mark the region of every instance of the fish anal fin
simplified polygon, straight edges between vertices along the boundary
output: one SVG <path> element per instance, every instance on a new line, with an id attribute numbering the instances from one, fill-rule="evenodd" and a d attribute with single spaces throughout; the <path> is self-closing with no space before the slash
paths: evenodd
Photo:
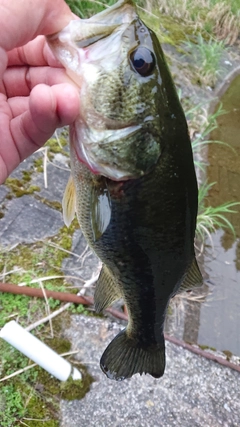
<path id="1" fill-rule="evenodd" d="M 68 228 L 74 218 L 76 210 L 76 191 L 72 175 L 70 175 L 64 194 L 62 202 L 63 214 L 64 223 L 65 223 Z"/>
<path id="2" fill-rule="evenodd" d="M 96 285 L 96 288 L 94 296 L 95 305 L 95 309 L 98 313 L 102 311 L 112 304 L 116 300 L 121 298 L 121 294 L 120 291 L 111 274 L 105 265 L 102 268 L 101 272 Z"/>
<path id="3" fill-rule="evenodd" d="M 180 292 L 192 289 L 197 287 L 201 287 L 203 283 L 203 278 L 198 266 L 197 262 L 195 256 L 190 267 L 187 271 L 184 277 L 178 292 Z"/>
<path id="4" fill-rule="evenodd" d="M 161 345 L 148 348 L 143 348 L 134 340 L 128 337 L 126 330 L 123 330 L 118 334 L 108 346 L 101 357 L 100 366 L 102 370 L 107 376 L 109 378 L 117 381 L 121 381 L 128 378 L 137 373 L 141 375 L 144 373 L 148 373 L 155 378 L 159 378 L 164 374 L 165 366 L 165 350 L 164 341 Z"/>

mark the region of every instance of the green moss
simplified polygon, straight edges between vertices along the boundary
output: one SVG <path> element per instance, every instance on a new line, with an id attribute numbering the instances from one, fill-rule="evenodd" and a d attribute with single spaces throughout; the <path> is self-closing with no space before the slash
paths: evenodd
<path id="1" fill-rule="evenodd" d="M 82 380 L 73 380 L 71 377 L 68 381 L 61 383 L 60 387 L 61 389 L 61 398 L 67 400 L 79 400 L 85 397 L 86 393 L 90 391 L 90 387 L 94 380 L 93 378 L 88 372 L 85 366 L 81 365 L 78 365 L 78 369 L 81 371 L 82 375 Z"/>
<path id="2" fill-rule="evenodd" d="M 4 216 L 4 213 L 0 211 L 0 218 L 1 220 Z"/>
<path id="3" fill-rule="evenodd" d="M 215 352 L 216 352 L 216 348 L 205 345 L 199 345 L 199 349 L 200 348 L 203 350 L 211 350 Z"/>
<path id="4" fill-rule="evenodd" d="M 6 181 L 5 184 L 11 191 L 11 192 L 10 196 L 21 197 L 24 195 L 27 195 L 32 194 L 41 190 L 39 186 L 33 185 L 29 185 L 29 177 L 21 180 L 14 178 L 9 177 Z M 7 195 L 8 200 L 9 199 L 9 195 Z"/>
<path id="5" fill-rule="evenodd" d="M 229 362 L 230 360 L 231 359 L 233 355 L 231 351 L 225 350 L 223 352 L 226 356 L 226 358 Z"/>
<path id="6" fill-rule="evenodd" d="M 49 149 L 48 154 L 53 154 L 61 153 L 63 152 L 62 147 L 66 146 L 68 141 L 67 142 L 67 138 L 62 133 L 59 137 L 59 143 L 58 140 L 56 138 L 52 138 L 47 141 L 46 146 L 50 148 Z M 65 152 L 64 153 L 65 155 Z"/>
<path id="7" fill-rule="evenodd" d="M 59 423 L 57 413 L 57 405 L 51 404 L 50 403 L 48 398 L 47 402 L 40 398 L 39 392 L 36 392 L 36 394 L 32 394 L 30 399 L 28 403 L 27 412 L 25 416 L 27 418 L 33 418 L 33 420 L 30 419 L 26 420 L 27 424 L 24 424 L 30 427 L 40 427 L 44 425 L 44 427 L 58 427 Z M 20 424 L 16 424 L 16 426 L 18 425 Z"/>
<path id="8" fill-rule="evenodd" d="M 38 200 L 39 200 L 46 205 L 52 208 L 53 209 L 57 210 L 62 212 L 62 204 L 60 202 L 56 201 L 49 200 L 44 198 L 39 197 Z"/>
<path id="9" fill-rule="evenodd" d="M 24 195 L 28 194 L 32 194 L 37 191 L 40 191 L 40 187 L 39 187 L 35 185 L 29 185 L 33 171 L 33 169 L 29 170 L 21 171 L 22 177 L 21 179 L 14 178 L 10 177 L 7 179 L 5 183 L 7 186 L 11 191 L 11 193 L 7 195 L 7 199 L 11 199 L 13 196 L 17 197 L 21 197 Z"/>
<path id="10" fill-rule="evenodd" d="M 42 157 L 39 158 L 34 160 L 34 167 L 37 172 L 42 173 L 44 169 L 43 168 L 43 161 Z"/>
<path id="11" fill-rule="evenodd" d="M 30 172 L 26 170 L 27 171 L 22 171 L 23 180 L 24 182 L 28 182 L 32 180 L 31 179 L 32 171 Z"/>
<path id="12" fill-rule="evenodd" d="M 69 352 L 71 348 L 71 344 L 70 341 L 64 338 L 58 336 L 53 338 L 48 338 L 43 341 L 52 348 L 59 354 Z"/>
<path id="13" fill-rule="evenodd" d="M 32 193 L 37 192 L 41 191 L 41 188 L 39 186 L 33 185 L 29 187 L 27 194 L 34 194 Z"/>
<path id="14" fill-rule="evenodd" d="M 82 372 L 82 380 L 74 380 L 71 378 L 64 382 L 60 382 L 60 381 L 50 376 L 47 372 L 40 368 L 37 368 L 38 374 L 37 379 L 38 383 L 38 387 L 43 394 L 51 395 L 53 397 L 53 401 L 57 402 L 61 399 L 70 400 L 79 400 L 83 398 L 90 389 L 91 384 L 94 380 L 92 376 L 88 373 L 86 368 L 82 365 L 78 365 L 78 369 Z M 35 418 L 36 416 L 34 413 L 33 415 Z"/>
<path id="15" fill-rule="evenodd" d="M 36 367 L 38 373 L 37 377 L 38 383 L 38 387 L 41 391 L 43 393 L 49 393 L 53 396 L 59 394 L 60 386 L 60 381 L 53 377 L 47 372 L 38 366 L 37 369 Z"/>
<path id="16" fill-rule="evenodd" d="M 160 43 L 164 43 L 172 45 L 177 48 L 181 50 L 180 46 L 184 40 L 190 37 L 194 34 L 194 27 L 187 25 L 183 25 L 183 22 L 172 17 L 167 15 L 165 15 L 156 10 L 154 13 L 150 13 L 140 10 L 139 11 L 140 17 L 142 18 L 145 24 L 155 32 L 160 42 Z"/>

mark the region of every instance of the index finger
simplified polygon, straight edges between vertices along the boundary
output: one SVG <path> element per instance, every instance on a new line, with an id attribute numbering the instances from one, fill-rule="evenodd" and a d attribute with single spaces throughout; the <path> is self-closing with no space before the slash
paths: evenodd
<path id="1" fill-rule="evenodd" d="M 27 43 L 26 45 L 19 47 L 13 49 L 7 53 L 8 57 L 8 66 L 16 65 L 17 66 L 21 65 L 40 66 L 44 66 L 48 65 L 54 67 L 63 67 L 57 59 L 56 59 L 48 45 L 45 36 L 40 35 L 33 40 Z"/>
<path id="2" fill-rule="evenodd" d="M 69 83 L 76 86 L 72 80 L 68 76 L 63 68 L 54 68 L 46 66 L 40 67 L 27 67 L 29 66 L 15 67 L 8 67 L 3 76 L 3 86 L 1 89 L 1 82 L 0 85 L 0 91 L 6 94 L 8 98 L 19 96 L 28 96 L 33 88 L 34 87 L 42 83 L 46 85 L 51 86 L 62 83 Z"/>

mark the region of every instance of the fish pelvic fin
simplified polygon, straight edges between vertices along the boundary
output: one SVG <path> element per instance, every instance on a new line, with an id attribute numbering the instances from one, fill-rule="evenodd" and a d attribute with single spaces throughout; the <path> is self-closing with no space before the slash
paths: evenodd
<path id="1" fill-rule="evenodd" d="M 121 298 L 121 294 L 119 289 L 107 267 L 104 265 L 101 270 L 100 275 L 96 284 L 96 288 L 94 296 L 95 308 L 96 312 L 98 313 L 102 311 L 111 305 L 116 300 Z"/>
<path id="2" fill-rule="evenodd" d="M 98 241 L 102 236 L 106 230 L 110 223 L 111 217 L 111 198 L 108 189 L 105 187 L 101 188 L 100 186 L 96 186 L 92 188 L 91 199 L 91 208 L 92 206 L 91 215 L 91 219 L 93 236 L 95 241 Z"/>
<path id="3" fill-rule="evenodd" d="M 100 364 L 101 369 L 109 379 L 120 381 L 131 377 L 138 372 L 141 376 L 144 373 L 149 374 L 155 378 L 159 378 L 164 374 L 165 366 L 165 349 L 164 340 L 160 347 L 157 345 L 150 348 L 143 348 L 133 339 L 129 338 L 125 329 L 118 334 L 108 346 L 101 357 Z"/>
<path id="4" fill-rule="evenodd" d="M 64 194 L 62 202 L 63 214 L 64 223 L 65 223 L 68 228 L 74 218 L 76 210 L 76 191 L 72 175 L 70 175 Z"/>
<path id="5" fill-rule="evenodd" d="M 203 282 L 203 278 L 198 266 L 197 262 L 195 257 L 194 256 L 192 263 L 186 273 L 184 277 L 178 292 L 179 292 L 187 290 L 202 286 Z"/>

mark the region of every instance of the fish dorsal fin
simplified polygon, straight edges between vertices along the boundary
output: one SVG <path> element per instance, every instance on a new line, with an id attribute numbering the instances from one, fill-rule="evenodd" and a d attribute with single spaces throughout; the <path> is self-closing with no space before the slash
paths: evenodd
<path id="1" fill-rule="evenodd" d="M 179 292 L 188 290 L 193 288 L 202 286 L 203 282 L 203 280 L 202 275 L 200 271 L 195 257 L 194 257 L 191 265 L 188 269 L 186 273 L 179 289 Z"/>
<path id="2" fill-rule="evenodd" d="M 92 190 L 91 208 L 92 206 L 91 215 L 92 228 L 94 240 L 95 241 L 99 240 L 106 230 L 110 222 L 111 218 L 111 198 L 108 189 L 96 186 Z"/>
<path id="3" fill-rule="evenodd" d="M 76 210 L 76 191 L 72 175 L 70 175 L 64 194 L 62 202 L 63 214 L 64 223 L 65 223 L 68 228 L 74 218 Z"/>
<path id="4" fill-rule="evenodd" d="M 100 275 L 97 282 L 96 287 L 95 293 L 94 295 L 95 309 L 98 313 L 102 311 L 112 304 L 116 300 L 121 298 L 121 294 L 118 286 L 115 282 L 111 274 L 105 264 L 102 268 Z"/>

